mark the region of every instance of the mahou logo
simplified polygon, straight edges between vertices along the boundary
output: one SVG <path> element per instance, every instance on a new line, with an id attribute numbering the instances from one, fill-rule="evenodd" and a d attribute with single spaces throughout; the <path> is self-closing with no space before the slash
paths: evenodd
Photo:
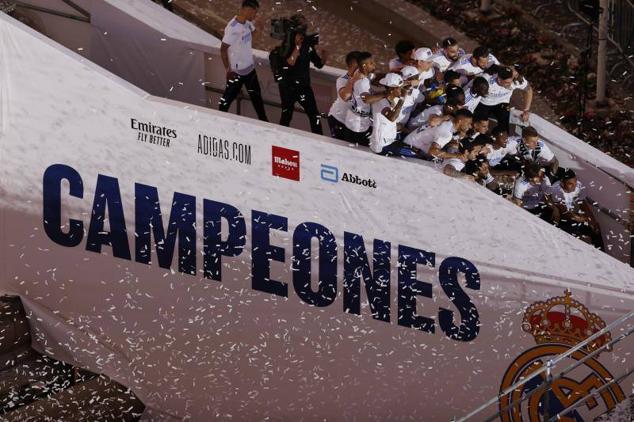
<path id="1" fill-rule="evenodd" d="M 300 179 L 300 152 L 298 151 L 276 146 L 272 146 L 272 174 L 275 176 L 281 177 L 292 180 L 299 181 Z"/>

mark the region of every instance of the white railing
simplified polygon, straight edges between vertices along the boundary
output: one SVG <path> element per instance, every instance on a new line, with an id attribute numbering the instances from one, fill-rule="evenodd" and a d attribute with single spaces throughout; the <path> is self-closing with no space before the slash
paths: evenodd
<path id="1" fill-rule="evenodd" d="M 553 382 L 561 378 L 588 360 L 596 356 L 604 350 L 610 350 L 613 346 L 634 333 L 634 326 L 630 327 L 622 334 L 601 346 L 581 359 L 571 364 L 554 377 L 552 375 L 553 368 L 565 359 L 612 330 L 621 326 L 626 322 L 634 319 L 634 311 L 631 311 L 565 352 L 549 360 L 539 369 L 531 373 L 530 377 L 525 378 L 513 384 L 468 414 L 455 421 L 464 422 L 471 420 L 491 406 L 497 403 L 505 396 L 545 373 L 546 380 L 530 392 L 522 396 L 520 400 L 512 402 L 492 415 L 483 419 L 487 422 L 494 420 L 504 413 L 508 412 L 533 396 L 538 393 L 544 393 L 547 400 Z M 556 421 L 558 416 L 563 415 L 581 404 L 586 399 L 613 384 L 622 380 L 634 372 L 634 367 L 611 380 L 595 391 L 581 397 L 572 405 L 555 415 L 548 415 L 549 405 L 544 405 L 544 421 Z"/>

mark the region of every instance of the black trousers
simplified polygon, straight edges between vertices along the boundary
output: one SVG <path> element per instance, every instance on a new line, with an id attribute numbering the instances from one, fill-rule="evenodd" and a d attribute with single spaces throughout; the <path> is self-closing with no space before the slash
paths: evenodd
<path id="1" fill-rule="evenodd" d="M 511 156 L 507 155 L 501 160 L 499 164 L 491 168 L 492 170 L 507 171 L 521 172 L 523 163 L 515 156 Z"/>
<path id="2" fill-rule="evenodd" d="M 542 203 L 535 208 L 529 209 L 524 208 L 531 213 L 537 216 L 543 220 L 552 224 L 553 222 L 553 209 L 546 204 Z"/>
<path id="3" fill-rule="evenodd" d="M 351 130 L 346 127 L 345 140 L 348 142 L 358 144 L 358 145 L 369 146 L 370 142 L 370 138 L 372 134 L 372 126 L 364 132 L 355 132 Z"/>
<path id="4" fill-rule="evenodd" d="M 576 222 L 571 219 L 562 217 L 562 218 L 557 225 L 559 228 L 575 237 L 580 238 L 586 237 L 590 239 L 592 245 L 601 250 L 605 250 L 603 240 L 600 231 L 595 231 L 589 224 Z"/>
<path id="5" fill-rule="evenodd" d="M 164 7 L 170 11 L 173 11 L 173 4 L 172 6 L 171 0 L 162 0 L 162 3 Z"/>
<path id="6" fill-rule="evenodd" d="M 329 115 L 328 118 L 329 128 L 330 126 L 331 137 L 337 139 L 341 140 L 345 140 L 346 128 L 345 124 L 341 122 L 331 115 Z"/>
<path id="7" fill-rule="evenodd" d="M 254 70 L 246 75 L 237 75 L 234 79 L 228 80 L 224 93 L 219 102 L 219 110 L 225 112 L 229 110 L 231 104 L 236 98 L 239 95 L 243 85 L 245 86 L 250 97 L 255 110 L 258 116 L 259 120 L 268 121 L 265 110 L 261 93 L 261 90 L 256 71 Z"/>
<path id="8" fill-rule="evenodd" d="M 298 102 L 308 116 L 312 132 L 318 134 L 323 134 L 319 113 L 313 91 L 310 86 L 300 84 L 284 83 L 280 83 L 279 87 L 282 106 L 282 112 L 280 121 L 280 125 L 289 127 L 293 116 L 295 103 Z"/>
<path id="9" fill-rule="evenodd" d="M 504 103 L 493 106 L 488 106 L 481 103 L 480 102 L 474 111 L 475 118 L 482 118 L 487 119 L 493 117 L 497 121 L 497 125 L 503 129 L 508 133 L 509 127 L 510 111 L 510 107 L 508 103 Z"/>

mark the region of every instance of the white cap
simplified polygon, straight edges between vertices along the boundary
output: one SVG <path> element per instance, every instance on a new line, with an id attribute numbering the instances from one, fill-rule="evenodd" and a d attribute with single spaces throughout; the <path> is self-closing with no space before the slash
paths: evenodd
<path id="1" fill-rule="evenodd" d="M 415 50 L 412 54 L 412 59 L 419 61 L 431 61 L 431 58 L 433 54 L 431 50 L 431 49 L 422 47 L 424 48 L 419 48 Z"/>
<path id="2" fill-rule="evenodd" d="M 378 82 L 382 85 L 388 87 L 399 87 L 403 85 L 403 78 L 399 75 L 395 73 L 388 73 L 387 75 Z"/>
<path id="3" fill-rule="evenodd" d="M 406 66 L 402 68 L 400 72 L 404 80 L 406 80 L 414 76 L 416 76 L 420 74 L 420 72 L 416 67 L 412 66 Z"/>

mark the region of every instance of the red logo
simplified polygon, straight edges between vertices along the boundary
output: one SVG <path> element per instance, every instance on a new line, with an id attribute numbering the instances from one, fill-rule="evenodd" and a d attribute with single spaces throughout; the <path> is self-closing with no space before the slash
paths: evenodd
<path id="1" fill-rule="evenodd" d="M 300 179 L 300 153 L 301 152 L 276 146 L 272 146 L 272 175 L 285 178 L 292 180 L 299 181 Z"/>

